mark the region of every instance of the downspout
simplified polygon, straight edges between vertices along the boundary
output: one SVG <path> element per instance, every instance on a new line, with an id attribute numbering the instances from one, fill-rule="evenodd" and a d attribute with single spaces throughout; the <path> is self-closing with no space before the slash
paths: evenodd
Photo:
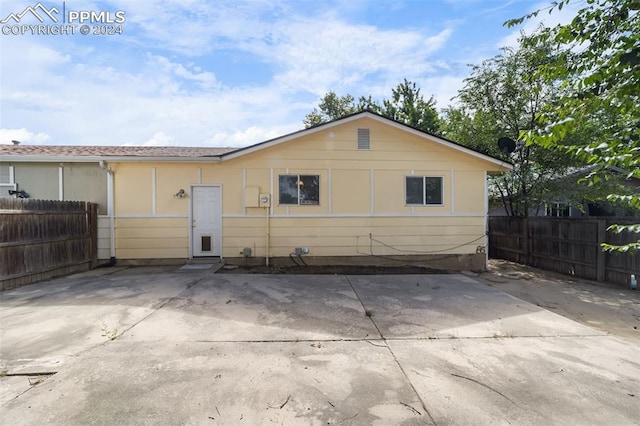
<path id="1" fill-rule="evenodd" d="M 266 266 L 269 266 L 269 261 L 270 239 L 270 206 L 266 206 L 268 207 L 265 207 L 266 215 L 266 249 L 265 262 Z"/>
<path id="2" fill-rule="evenodd" d="M 488 174 L 485 169 L 484 175 L 484 179 L 485 183 L 484 188 L 484 197 L 485 231 L 485 236 L 484 240 L 485 250 L 485 260 L 484 271 L 488 270 L 489 250 L 489 185 Z"/>
<path id="3" fill-rule="evenodd" d="M 270 179 L 269 186 L 268 203 L 265 205 L 267 218 L 266 233 L 266 244 L 265 262 L 266 266 L 269 266 L 269 261 L 270 239 L 270 217 L 273 211 L 273 198 L 272 198 L 274 191 L 274 171 L 272 167 L 270 170 Z"/>
<path id="4" fill-rule="evenodd" d="M 109 220 L 110 249 L 110 265 L 114 265 L 116 261 L 115 253 L 115 227 L 114 204 L 114 174 L 112 169 L 108 167 L 105 161 L 101 160 L 98 165 L 107 172 L 107 213 Z"/>

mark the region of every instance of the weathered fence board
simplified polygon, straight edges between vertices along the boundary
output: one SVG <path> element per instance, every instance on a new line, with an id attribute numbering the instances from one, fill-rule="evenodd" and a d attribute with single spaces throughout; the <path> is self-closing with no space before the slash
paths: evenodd
<path id="1" fill-rule="evenodd" d="M 637 219 L 611 218 L 567 218 L 545 217 L 515 218 L 511 217 L 489 217 L 489 257 L 499 258 L 593 280 L 607 281 L 627 285 L 631 274 L 640 274 L 640 253 L 604 253 L 599 245 L 603 242 L 619 245 L 638 240 L 639 236 L 631 233 L 616 234 L 606 230 L 612 224 L 628 224 L 637 223 Z"/>
<path id="2" fill-rule="evenodd" d="M 90 268 L 96 265 L 97 259 L 97 206 L 91 203 L 81 202 L 1 198 L 0 203 L 0 289 L 6 289 Z"/>

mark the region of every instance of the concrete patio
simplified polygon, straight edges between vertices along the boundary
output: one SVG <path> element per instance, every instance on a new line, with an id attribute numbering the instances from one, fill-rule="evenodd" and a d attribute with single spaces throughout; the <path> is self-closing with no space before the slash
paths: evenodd
<path id="1" fill-rule="evenodd" d="M 325 424 L 638 424 L 640 415 L 640 346 L 568 319 L 462 275 L 381 275 L 377 276 L 213 274 L 207 270 L 178 270 L 175 266 L 120 269 L 107 268 L 1 293 L 0 388 L 0 423 L 16 425 L 49 424 Z"/>

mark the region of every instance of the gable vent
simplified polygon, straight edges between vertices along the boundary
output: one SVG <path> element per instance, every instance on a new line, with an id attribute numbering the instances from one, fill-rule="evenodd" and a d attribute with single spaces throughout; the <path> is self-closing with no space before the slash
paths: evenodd
<path id="1" fill-rule="evenodd" d="M 369 150 L 370 148 L 370 129 L 358 129 L 358 150 Z"/>

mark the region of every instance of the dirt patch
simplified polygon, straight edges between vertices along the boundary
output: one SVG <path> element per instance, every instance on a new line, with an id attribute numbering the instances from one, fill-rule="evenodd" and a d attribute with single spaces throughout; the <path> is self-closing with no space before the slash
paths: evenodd
<path id="1" fill-rule="evenodd" d="M 413 274 L 447 274 L 451 271 L 417 266 L 374 266 L 352 265 L 311 265 L 289 266 L 267 266 L 261 265 L 251 266 L 245 265 L 241 266 L 231 265 L 226 265 L 217 272 L 227 274 L 308 274 L 331 275 L 390 275 Z"/>

